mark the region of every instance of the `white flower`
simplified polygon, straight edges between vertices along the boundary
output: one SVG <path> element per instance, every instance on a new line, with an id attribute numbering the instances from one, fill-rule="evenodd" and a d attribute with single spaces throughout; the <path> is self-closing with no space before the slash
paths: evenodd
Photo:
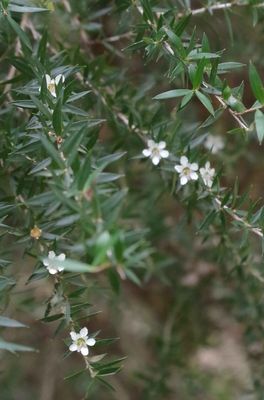
<path id="1" fill-rule="evenodd" d="M 218 136 L 208 135 L 204 144 L 204 146 L 214 154 L 218 153 L 220 151 L 224 148 L 224 142 L 221 136 Z"/>
<path id="2" fill-rule="evenodd" d="M 59 265 L 58 262 L 59 261 L 64 261 L 66 257 L 64 253 L 62 253 L 57 256 L 56 255 L 54 251 L 50 251 L 48 254 L 48 258 L 45 258 L 43 261 L 44 267 L 45 265 L 49 273 L 53 275 L 64 270 L 64 267 Z M 54 262 L 55 260 L 55 264 Z"/>
<path id="3" fill-rule="evenodd" d="M 64 75 L 60 74 L 58 75 L 53 79 L 49 76 L 51 75 L 46 74 L 45 76 L 46 80 L 47 88 L 54 98 L 55 96 L 56 98 L 56 86 L 59 84 L 60 80 L 64 83 L 65 79 Z"/>
<path id="4" fill-rule="evenodd" d="M 72 344 L 69 346 L 69 350 L 73 352 L 75 351 L 80 352 L 84 356 L 88 356 L 89 352 L 88 346 L 94 346 L 96 342 L 97 341 L 93 338 L 89 338 L 88 333 L 88 329 L 85 327 L 81 329 L 79 333 L 77 333 L 74 331 L 70 332 L 70 335 L 72 340 Z"/>
<path id="5" fill-rule="evenodd" d="M 188 159 L 185 155 L 180 158 L 180 165 L 175 165 L 175 169 L 180 175 L 180 181 L 181 185 L 185 185 L 188 181 L 192 180 L 196 180 L 198 179 L 198 175 L 196 171 L 198 171 L 198 167 L 199 168 L 197 163 L 189 163 Z"/>
<path id="6" fill-rule="evenodd" d="M 148 140 L 147 142 L 148 148 L 143 150 L 143 152 L 142 152 L 145 157 L 150 157 L 154 165 L 158 165 L 160 161 L 163 158 L 167 158 L 169 155 L 169 153 L 166 149 L 165 151 L 166 143 L 163 141 L 156 143 L 152 140 Z"/>
<path id="7" fill-rule="evenodd" d="M 204 184 L 210 188 L 212 187 L 214 177 L 215 173 L 215 169 L 210 167 L 210 163 L 208 160 L 203 168 L 200 168 L 200 173 L 203 180 Z"/>

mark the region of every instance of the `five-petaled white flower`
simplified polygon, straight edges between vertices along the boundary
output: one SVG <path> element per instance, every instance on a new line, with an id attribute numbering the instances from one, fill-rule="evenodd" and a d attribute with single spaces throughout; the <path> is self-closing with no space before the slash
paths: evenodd
<path id="1" fill-rule="evenodd" d="M 224 142 L 221 136 L 213 135 L 208 135 L 204 144 L 204 146 L 214 154 L 218 153 L 220 151 L 224 148 Z"/>
<path id="2" fill-rule="evenodd" d="M 213 168 L 211 168 L 210 163 L 211 162 L 207 161 L 204 167 L 200 168 L 200 173 L 203 180 L 204 184 L 210 188 L 212 187 L 214 177 L 215 173 L 215 169 Z"/>
<path id="3" fill-rule="evenodd" d="M 60 74 L 58 75 L 53 79 L 49 76 L 51 75 L 46 74 L 45 76 L 46 80 L 47 88 L 53 97 L 56 97 L 56 87 L 59 83 L 61 80 L 63 84 L 65 80 L 65 79 L 64 75 Z"/>
<path id="4" fill-rule="evenodd" d="M 66 257 L 64 253 L 62 253 L 57 256 L 56 255 L 54 251 L 49 251 L 48 256 L 48 257 L 43 260 L 43 263 L 46 267 L 49 273 L 53 275 L 64 270 L 64 267 L 57 262 L 64 261 Z"/>
<path id="5" fill-rule="evenodd" d="M 198 175 L 196 171 L 198 171 L 198 167 L 199 168 L 197 163 L 190 163 L 187 157 L 185 156 L 181 156 L 180 161 L 180 165 L 175 165 L 175 169 L 180 175 L 180 181 L 181 185 L 185 185 L 188 181 L 192 180 L 196 180 L 198 179 Z"/>
<path id="6" fill-rule="evenodd" d="M 85 327 L 81 329 L 79 333 L 74 332 L 76 331 L 71 331 L 70 334 L 72 340 L 72 344 L 69 346 L 69 350 L 73 352 L 75 351 L 80 352 L 83 356 L 87 356 L 89 354 L 89 350 L 88 346 L 94 346 L 96 342 L 97 341 L 93 338 L 89 338 L 88 333 L 88 329 Z"/>
<path id="7" fill-rule="evenodd" d="M 163 141 L 157 143 L 152 140 L 148 140 L 147 142 L 148 148 L 143 150 L 143 152 L 142 152 L 145 157 L 150 157 L 154 165 L 158 165 L 160 161 L 162 158 L 166 158 L 169 156 L 169 152 L 165 149 L 166 147 L 166 143 Z"/>

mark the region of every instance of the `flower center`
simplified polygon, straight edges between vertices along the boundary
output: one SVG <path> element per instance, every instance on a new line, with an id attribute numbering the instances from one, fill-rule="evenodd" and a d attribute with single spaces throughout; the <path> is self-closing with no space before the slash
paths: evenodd
<path id="1" fill-rule="evenodd" d="M 83 347 L 81 346 L 86 345 L 86 343 L 85 339 L 81 338 L 79 338 L 76 343 L 78 347 Z"/>
<path id="2" fill-rule="evenodd" d="M 158 147 L 153 147 L 152 150 L 152 155 L 155 156 L 159 156 L 160 155 L 160 151 Z"/>
<path id="3" fill-rule="evenodd" d="M 185 167 L 182 172 L 184 176 L 185 175 L 187 176 L 190 175 L 190 171 L 191 172 L 189 167 Z"/>
<path id="4" fill-rule="evenodd" d="M 50 92 L 54 92 L 55 90 L 55 83 L 49 83 L 47 86 L 47 87 Z"/>

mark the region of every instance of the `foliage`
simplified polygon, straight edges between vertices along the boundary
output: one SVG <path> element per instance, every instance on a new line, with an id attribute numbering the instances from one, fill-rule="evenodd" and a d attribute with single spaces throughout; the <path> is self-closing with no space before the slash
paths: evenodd
<path id="1" fill-rule="evenodd" d="M 26 279 L 27 288 L 41 280 L 42 285 L 52 282 L 53 292 L 40 319 L 45 324 L 56 322 L 54 335 L 65 339 L 65 345 L 70 345 L 69 332 L 80 330 L 97 313 L 90 303 L 99 286 L 111 285 L 114 299 L 119 296 L 123 281 L 127 280 L 142 287 L 157 278 L 178 292 L 173 302 L 183 316 L 186 309 L 196 312 L 194 292 L 181 286 L 184 265 L 189 262 L 188 250 L 192 257 L 216 264 L 218 280 L 222 286 L 228 280 L 229 289 L 223 300 L 244 327 L 244 339 L 252 367 L 252 387 L 246 389 L 261 399 L 264 393 L 264 369 L 249 355 L 253 344 L 263 343 L 263 249 L 264 209 L 259 199 L 240 183 L 238 162 L 246 156 L 253 165 L 258 160 L 247 152 L 257 140 L 261 146 L 264 136 L 264 89 L 258 57 L 248 63 L 246 59 L 230 61 L 228 53 L 212 40 L 203 18 L 213 21 L 219 13 L 224 13 L 229 33 L 232 39 L 233 12 L 250 13 L 253 30 L 263 21 L 263 5 L 260 1 L 244 0 L 227 3 L 210 1 L 192 10 L 189 1 L 122 0 L 110 1 L 106 6 L 104 1 L 57 1 L 1 0 L 0 5 L 0 75 L 1 93 L 0 129 L 1 197 L 0 207 L 1 229 L 0 268 L 1 330 L 18 327 L 25 328 L 23 323 L 10 319 L 7 306 L 13 301 L 19 281 L 16 265 L 23 259 L 31 270 Z M 159 364 L 148 373 L 138 372 L 140 379 L 145 382 L 144 399 L 163 399 L 170 393 L 169 384 L 170 366 L 182 367 L 182 377 L 188 371 L 186 359 L 191 351 L 174 351 L 178 346 L 187 347 L 176 313 L 171 328 L 171 341 L 158 340 Z M 86 373 L 89 379 L 85 397 L 92 391 L 94 382 L 112 387 L 104 377 L 117 373 L 125 362 L 123 355 L 104 360 L 106 352 L 100 353 L 100 345 L 112 344 L 113 340 L 104 337 L 104 327 L 98 327 L 99 331 L 92 334 L 97 340 L 91 356 L 84 357 L 85 367 L 67 379 Z M 1 339 L 0 348 L 16 352 L 33 350 L 31 344 L 19 345 Z M 217 152 L 208 141 L 220 130 L 224 149 Z M 178 212 L 171 227 L 165 217 L 166 202 Z M 185 379 L 186 387 L 179 395 L 187 399 L 194 395 L 186 382 L 191 379 L 191 371 Z M 162 240 L 182 250 L 170 251 L 161 245 Z M 66 254 L 66 259 L 51 259 L 50 252 Z M 142 75 L 137 75 L 137 65 L 142 59 L 144 63 Z M 241 71 L 247 71 L 247 82 L 239 81 Z M 202 328 L 192 346 L 198 345 L 203 334 Z M 52 277 L 47 267 L 51 261 L 55 272 Z M 28 309 L 33 313 L 34 300 Z"/>

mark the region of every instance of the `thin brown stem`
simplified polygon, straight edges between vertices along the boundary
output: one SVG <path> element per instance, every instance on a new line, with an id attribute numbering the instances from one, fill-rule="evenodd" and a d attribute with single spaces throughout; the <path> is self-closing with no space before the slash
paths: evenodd
<path id="1" fill-rule="evenodd" d="M 258 236 L 262 238 L 263 238 L 263 232 L 260 228 L 256 227 L 253 226 L 244 219 L 238 215 L 234 209 L 230 208 L 226 205 L 222 205 L 221 199 L 217 198 L 219 197 L 214 197 L 215 204 L 216 203 L 219 207 L 219 208 L 224 210 L 227 211 L 230 216 L 236 221 L 241 223 L 242 224 L 253 233 Z"/>

